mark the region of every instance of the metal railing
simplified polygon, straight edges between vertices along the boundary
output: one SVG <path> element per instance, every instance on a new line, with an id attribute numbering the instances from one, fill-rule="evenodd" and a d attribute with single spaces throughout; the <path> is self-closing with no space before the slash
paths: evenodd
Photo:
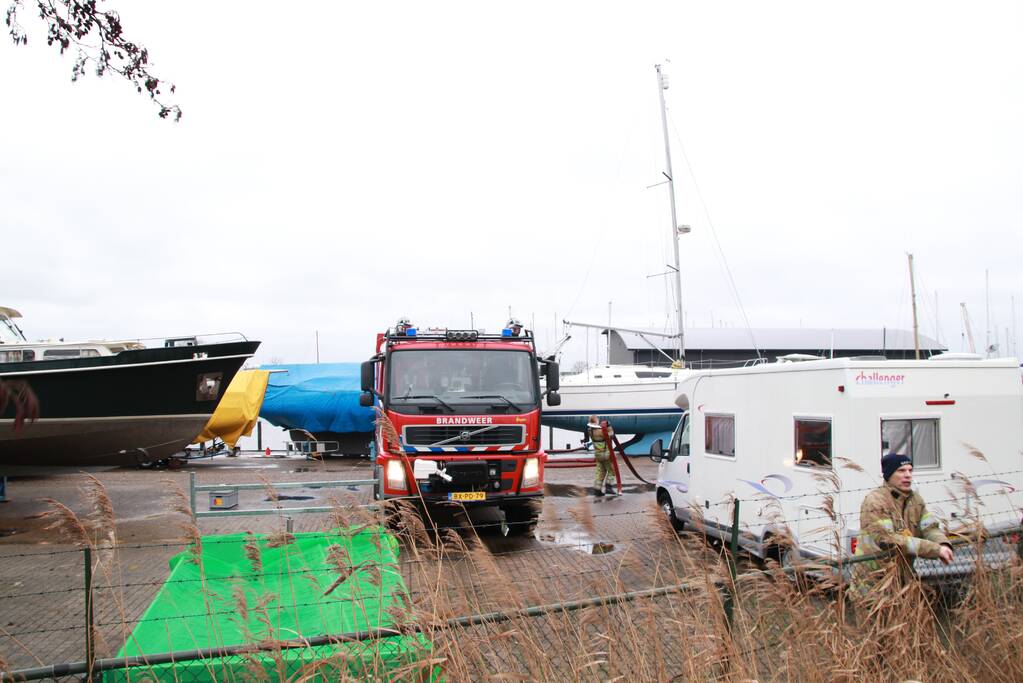
<path id="1" fill-rule="evenodd" d="M 302 441 L 291 441 L 285 442 L 286 454 L 298 454 L 305 455 L 307 459 L 311 456 L 324 455 L 336 453 L 340 452 L 340 443 L 336 441 L 304 440 Z"/>
<path id="2" fill-rule="evenodd" d="M 376 486 L 378 482 L 376 478 L 370 479 L 294 482 L 282 482 L 250 484 L 196 484 L 196 472 L 190 472 L 189 483 L 189 497 L 192 514 L 194 518 L 239 516 L 315 513 L 327 513 L 333 510 L 333 506 L 291 507 L 275 507 L 256 509 L 241 509 L 197 510 L 197 493 L 202 491 L 211 492 L 235 492 L 243 490 L 263 490 L 272 494 L 272 498 L 276 500 L 275 490 L 280 489 L 293 489 L 356 488 L 366 486 Z"/>

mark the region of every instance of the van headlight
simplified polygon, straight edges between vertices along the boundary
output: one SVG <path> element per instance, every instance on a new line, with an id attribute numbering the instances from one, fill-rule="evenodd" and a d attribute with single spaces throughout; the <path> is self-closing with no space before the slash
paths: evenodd
<path id="1" fill-rule="evenodd" d="M 531 488 L 539 485 L 539 458 L 527 458 L 523 469 L 522 488 Z"/>
<path id="2" fill-rule="evenodd" d="M 406 475 L 405 469 L 403 463 L 397 459 L 392 459 L 387 461 L 386 466 L 386 482 L 387 488 L 394 490 L 407 490 Z"/>

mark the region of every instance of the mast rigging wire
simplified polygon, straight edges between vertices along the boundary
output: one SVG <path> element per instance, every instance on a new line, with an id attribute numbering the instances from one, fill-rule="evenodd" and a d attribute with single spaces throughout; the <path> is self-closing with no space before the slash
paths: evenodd
<path id="1" fill-rule="evenodd" d="M 672 129 L 675 134 L 685 164 L 693 183 L 697 197 L 701 205 L 717 250 L 717 253 L 725 271 L 730 292 L 739 310 L 754 349 L 758 358 L 763 358 L 754 334 L 731 270 L 719 239 L 701 190 L 694 173 L 677 127 L 669 109 L 668 117 L 671 122 Z"/>

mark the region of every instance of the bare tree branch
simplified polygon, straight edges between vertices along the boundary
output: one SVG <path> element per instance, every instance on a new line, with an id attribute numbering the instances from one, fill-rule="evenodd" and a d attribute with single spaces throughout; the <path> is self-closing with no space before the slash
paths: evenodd
<path id="1" fill-rule="evenodd" d="M 175 94 L 175 85 L 164 82 L 150 71 L 148 49 L 126 38 L 118 12 L 101 10 L 98 6 L 104 0 L 34 0 L 39 12 L 39 16 L 47 25 L 47 44 L 58 48 L 61 54 L 72 48 L 78 51 L 72 71 L 72 81 L 77 81 L 92 66 L 97 77 L 112 72 L 131 82 L 138 92 L 147 94 L 158 107 L 158 116 L 179 121 L 182 115 L 181 107 L 164 101 L 164 91 L 169 95 Z M 18 21 L 19 12 L 24 12 L 24 0 L 11 0 L 6 15 L 6 26 L 15 45 L 28 45 L 28 35 Z"/>

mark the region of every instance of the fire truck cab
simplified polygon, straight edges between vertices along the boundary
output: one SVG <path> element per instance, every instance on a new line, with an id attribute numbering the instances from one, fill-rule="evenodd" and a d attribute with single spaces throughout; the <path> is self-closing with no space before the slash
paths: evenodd
<path id="1" fill-rule="evenodd" d="M 362 365 L 362 405 L 379 407 L 375 454 L 378 499 L 405 497 L 428 504 L 449 503 L 498 507 L 505 513 L 506 529 L 525 532 L 535 523 L 538 513 L 535 503 L 543 495 L 545 454 L 540 441 L 540 410 L 545 394 L 549 405 L 558 405 L 559 368 L 554 360 L 538 359 L 533 338 L 528 331 L 517 337 L 509 327 L 496 336 L 474 330 L 422 329 L 402 326 L 377 336 L 377 353 Z M 546 376 L 546 391 L 542 393 L 540 379 Z"/>

